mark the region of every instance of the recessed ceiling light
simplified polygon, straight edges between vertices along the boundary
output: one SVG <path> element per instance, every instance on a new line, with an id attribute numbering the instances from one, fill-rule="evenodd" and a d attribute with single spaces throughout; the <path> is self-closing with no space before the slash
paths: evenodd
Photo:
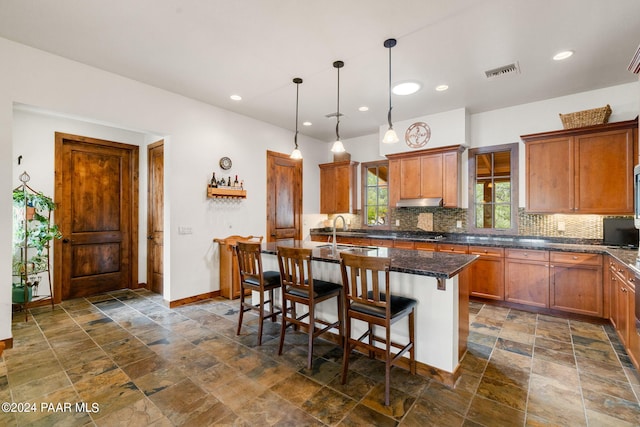
<path id="1" fill-rule="evenodd" d="M 448 85 L 444 84 L 436 86 L 435 90 L 438 91 L 445 91 L 449 88 Z"/>
<path id="2" fill-rule="evenodd" d="M 234 95 L 236 94 L 232 95 L 231 94 L 230 99 L 231 99 L 235 101 L 239 101 L 243 99 L 242 98 L 240 95 Z"/>
<path id="3" fill-rule="evenodd" d="M 557 61 L 566 59 L 570 57 L 574 54 L 574 52 L 570 50 L 566 50 L 568 51 L 562 51 L 553 56 L 553 59 Z"/>
<path id="4" fill-rule="evenodd" d="M 362 106 L 358 108 L 359 111 L 364 112 L 368 111 L 369 109 L 370 108 L 366 106 Z"/>
<path id="5" fill-rule="evenodd" d="M 304 127 L 305 126 L 311 126 L 312 124 L 312 122 L 306 121 L 302 123 Z"/>
<path id="6" fill-rule="evenodd" d="M 409 95 L 414 93 L 420 90 L 422 86 L 418 83 L 413 81 L 403 82 L 398 84 L 393 87 L 392 92 L 397 95 Z"/>

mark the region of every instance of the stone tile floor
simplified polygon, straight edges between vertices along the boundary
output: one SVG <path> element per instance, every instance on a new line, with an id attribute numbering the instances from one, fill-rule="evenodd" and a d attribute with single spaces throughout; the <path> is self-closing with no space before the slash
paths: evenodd
<path id="1" fill-rule="evenodd" d="M 341 350 L 334 345 L 319 339 L 312 372 L 306 369 L 306 335 L 288 332 L 284 355 L 277 356 L 278 324 L 270 324 L 262 346 L 256 346 L 256 318 L 247 316 L 242 335 L 236 337 L 238 302 L 214 299 L 170 310 L 162 305 L 161 297 L 144 290 L 124 290 L 94 297 L 71 300 L 54 307 L 34 308 L 28 323 L 20 313 L 13 316 L 14 349 L 6 350 L 0 360 L 0 402 L 14 403 L 20 413 L 0 411 L 0 426 L 96 425 L 101 426 L 241 425 L 252 426 L 311 426 L 334 425 L 357 426 L 529 426 L 552 425 L 581 426 L 640 426 L 640 377 L 630 363 L 611 327 L 564 319 L 471 302 L 469 350 L 463 360 L 461 379 L 454 390 L 395 367 L 392 371 L 391 406 L 383 406 L 384 365 L 364 357 L 353 357 L 347 385 L 340 385 Z"/>

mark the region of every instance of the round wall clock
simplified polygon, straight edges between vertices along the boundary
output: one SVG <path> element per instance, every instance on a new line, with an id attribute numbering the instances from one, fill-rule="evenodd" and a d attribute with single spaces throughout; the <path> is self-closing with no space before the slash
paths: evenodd
<path id="1" fill-rule="evenodd" d="M 232 162 L 230 158 L 228 157 L 222 157 L 219 162 L 220 167 L 224 170 L 229 170 L 232 166 Z"/>
<path id="2" fill-rule="evenodd" d="M 425 146 L 428 142 L 430 138 L 431 134 L 430 127 L 426 123 L 422 122 L 416 122 L 409 126 L 409 127 L 405 133 L 405 141 L 408 146 L 412 148 L 419 148 Z"/>

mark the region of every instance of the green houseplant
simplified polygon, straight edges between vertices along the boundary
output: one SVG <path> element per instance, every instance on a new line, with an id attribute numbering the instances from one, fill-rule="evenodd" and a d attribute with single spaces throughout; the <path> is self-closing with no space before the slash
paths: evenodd
<path id="1" fill-rule="evenodd" d="M 22 303 L 30 301 L 33 295 L 32 287 L 37 287 L 40 281 L 39 273 L 49 272 L 49 246 L 52 240 L 61 237 L 58 226 L 51 222 L 50 214 L 55 208 L 55 204 L 52 199 L 41 192 L 35 192 L 25 184 L 13 190 L 13 257 L 12 268 L 14 277 L 13 290 L 13 302 Z"/>

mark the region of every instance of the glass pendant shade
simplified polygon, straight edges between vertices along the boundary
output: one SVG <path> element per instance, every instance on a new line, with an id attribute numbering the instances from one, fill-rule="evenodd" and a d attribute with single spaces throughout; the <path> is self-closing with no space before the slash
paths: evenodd
<path id="1" fill-rule="evenodd" d="M 293 81 L 296 85 L 296 125 L 295 129 L 294 141 L 295 147 L 290 156 L 291 159 L 302 159 L 302 154 L 299 149 L 297 141 L 298 131 L 298 116 L 299 94 L 299 85 L 304 81 L 300 78 L 294 78 Z"/>
<path id="2" fill-rule="evenodd" d="M 291 159 L 302 159 L 302 155 L 300 150 L 297 148 L 295 148 L 292 152 L 290 156 Z"/>
<path id="3" fill-rule="evenodd" d="M 383 138 L 382 142 L 386 144 L 393 144 L 399 142 L 399 139 L 394 129 L 390 128 L 386 132 Z"/>
<path id="4" fill-rule="evenodd" d="M 345 152 L 345 148 L 342 142 L 339 139 L 335 141 L 331 149 L 332 152 L 337 153 Z"/>

